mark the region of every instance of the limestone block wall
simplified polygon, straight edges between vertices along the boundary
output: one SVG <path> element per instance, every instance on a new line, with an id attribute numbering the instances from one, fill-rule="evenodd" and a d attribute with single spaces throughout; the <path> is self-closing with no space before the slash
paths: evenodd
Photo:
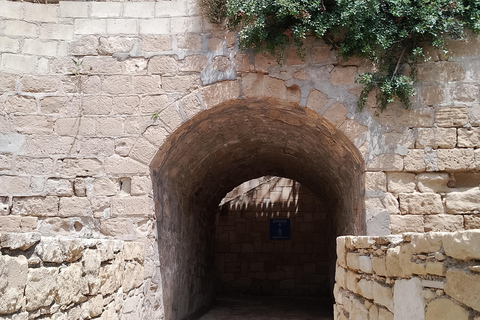
<path id="1" fill-rule="evenodd" d="M 246 184 L 256 186 L 247 190 L 243 185 L 236 188 L 226 196 L 228 200 L 216 216 L 215 254 L 218 280 L 217 285 L 217 293 L 236 293 L 266 295 L 298 296 L 321 295 L 328 296 L 330 290 L 329 281 L 328 243 L 333 240 L 329 233 L 328 211 L 322 201 L 309 190 L 293 180 L 276 177 L 272 177 L 263 182 Z M 290 219 L 291 240 L 270 240 L 270 219 Z M 239 194 L 235 197 L 228 199 L 231 194 Z"/>
<path id="2" fill-rule="evenodd" d="M 144 310 L 139 304 L 145 292 L 144 275 L 145 248 L 143 242 L 126 242 L 119 240 L 75 239 L 63 237 L 43 237 L 38 232 L 18 233 L 0 232 L 0 319 L 89 319 L 93 318 L 106 319 L 139 319 L 145 317 Z"/>
<path id="3" fill-rule="evenodd" d="M 479 228 L 479 212 L 480 128 L 479 88 L 480 72 L 480 42 L 471 36 L 468 43 L 449 41 L 451 53 L 448 58 L 430 49 L 432 60 L 419 66 L 418 92 L 409 111 L 394 104 L 380 114 L 372 97 L 363 113 L 355 108 L 361 88 L 353 79 L 371 67 L 367 62 L 356 59 L 342 62 L 322 40 L 310 38 L 305 42 L 306 61 L 298 59 L 295 48 L 287 48 L 281 65 L 273 57 L 248 50 L 241 53 L 234 33 L 215 28 L 202 19 L 195 1 L 119 2 L 64 1 L 54 5 L 0 0 L 0 232 L 38 232 L 43 237 L 63 236 L 73 238 L 110 239 L 145 242 L 144 284 L 146 292 L 140 305 L 145 306 L 146 318 L 162 318 L 164 314 L 161 265 L 173 287 L 181 282 L 185 296 L 193 290 L 187 288 L 199 271 L 212 269 L 208 263 L 188 264 L 189 254 L 196 251 L 187 246 L 179 247 L 186 259 L 180 265 L 167 257 L 161 262 L 159 248 L 158 217 L 170 213 L 161 211 L 166 200 L 154 207 L 151 170 L 159 168 L 162 158 L 155 158 L 157 151 L 166 145 L 165 150 L 179 141 L 186 123 L 192 128 L 202 114 L 228 107 L 234 102 L 271 108 L 255 120 L 282 123 L 293 128 L 286 139 L 276 133 L 269 159 L 276 159 L 280 154 L 302 168 L 319 160 L 318 171 L 324 175 L 317 190 L 328 190 L 338 204 L 340 220 L 352 226 L 337 226 L 338 234 L 363 233 L 379 235 L 404 232 L 447 231 Z M 200 284 L 193 302 L 183 297 L 175 309 L 180 318 L 204 306 L 209 298 Z M 267 142 L 270 132 L 259 127 L 231 136 L 220 145 L 229 146 L 261 135 Z M 322 137 L 298 137 L 306 118 L 321 126 Z M 192 164 L 232 150 L 217 150 L 213 144 L 191 143 L 207 151 L 203 158 L 192 157 Z M 160 226 L 177 234 L 192 234 L 196 226 L 186 223 L 175 228 Z M 206 178 L 197 173 L 196 179 L 209 187 L 225 177 L 210 176 Z M 292 119 L 285 116 L 289 111 L 286 105 L 308 116 Z M 184 178 L 173 164 L 171 170 L 162 177 Z M 266 174 L 276 163 L 265 161 L 259 174 Z M 171 273 L 185 276 L 182 281 L 172 278 Z M 342 159 L 355 169 L 348 173 Z M 299 147 L 296 158 L 287 153 Z M 175 302 L 166 297 L 168 309 Z M 191 199 L 192 193 L 178 197 Z M 192 213 L 173 212 L 191 217 Z M 328 153 L 324 162 L 319 156 Z M 170 221 L 182 221 L 174 216 Z"/>
<path id="4" fill-rule="evenodd" d="M 337 263 L 335 293 L 336 303 L 334 309 L 336 319 L 345 319 L 386 320 L 390 319 L 401 320 L 405 319 L 432 320 L 480 320 L 480 230 L 447 233 L 433 232 L 423 234 L 415 233 L 405 233 L 401 235 L 378 237 L 338 237 L 337 242 Z"/>

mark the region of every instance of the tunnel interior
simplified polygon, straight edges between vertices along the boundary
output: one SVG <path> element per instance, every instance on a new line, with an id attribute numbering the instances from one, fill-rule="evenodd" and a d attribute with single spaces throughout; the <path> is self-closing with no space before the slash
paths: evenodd
<path id="1" fill-rule="evenodd" d="M 365 225 L 363 202 L 363 177 L 364 167 L 362 157 L 347 137 L 314 111 L 275 100 L 233 100 L 203 112 L 181 125 L 164 143 L 157 153 L 151 165 L 158 233 L 164 309 L 166 320 L 184 319 L 210 305 L 214 300 L 218 289 L 215 254 L 216 215 L 220 203 L 227 193 L 245 181 L 265 176 L 276 176 L 290 179 L 299 183 L 321 200 L 329 222 L 329 231 L 325 241 L 329 244 L 328 255 L 329 283 L 333 283 L 335 258 L 334 237 L 341 235 L 364 235 Z"/>

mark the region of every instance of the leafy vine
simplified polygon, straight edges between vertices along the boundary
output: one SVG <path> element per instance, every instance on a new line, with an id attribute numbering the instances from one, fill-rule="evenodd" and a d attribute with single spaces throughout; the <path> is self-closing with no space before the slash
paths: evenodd
<path id="1" fill-rule="evenodd" d="M 375 72 L 361 74 L 356 81 L 364 85 L 358 104 L 360 110 L 364 108 L 366 100 L 372 90 L 377 89 L 377 102 L 382 110 L 392 101 L 399 99 L 406 108 L 410 107 L 410 99 L 415 93 L 414 89 L 416 66 L 417 62 L 429 60 L 422 47 L 427 44 L 447 52 L 445 45 L 445 38 L 465 40 L 464 29 L 469 29 L 476 33 L 480 33 L 480 0 L 285 0 L 202 0 L 205 15 L 212 22 L 225 24 L 229 29 L 239 31 L 240 44 L 241 48 L 252 48 L 278 55 L 292 41 L 297 46 L 299 55 L 303 55 L 302 46 L 307 35 L 315 35 L 338 50 L 340 56 L 346 59 L 355 55 L 372 60 Z"/>

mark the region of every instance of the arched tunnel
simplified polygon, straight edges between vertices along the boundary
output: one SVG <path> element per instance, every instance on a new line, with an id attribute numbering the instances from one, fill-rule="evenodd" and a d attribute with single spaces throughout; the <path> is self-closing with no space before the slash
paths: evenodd
<path id="1" fill-rule="evenodd" d="M 284 177 L 297 181 L 309 189 L 326 204 L 331 232 L 316 236 L 328 238 L 331 282 L 334 278 L 335 252 L 335 237 L 342 235 L 363 235 L 365 230 L 363 199 L 364 190 L 363 183 L 364 164 L 360 153 L 346 136 L 314 111 L 276 100 L 233 100 L 202 112 L 185 123 L 168 138 L 157 153 L 151 165 L 158 227 L 159 249 L 162 275 L 165 316 L 167 320 L 183 319 L 209 305 L 215 298 L 215 213 L 221 200 L 233 188 L 250 179 L 268 175 Z"/>

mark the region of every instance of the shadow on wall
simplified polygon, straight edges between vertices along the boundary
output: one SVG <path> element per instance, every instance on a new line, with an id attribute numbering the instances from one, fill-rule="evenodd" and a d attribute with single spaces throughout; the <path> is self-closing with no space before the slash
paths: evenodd
<path id="1" fill-rule="evenodd" d="M 335 256 L 335 239 L 332 226 L 332 220 L 324 203 L 309 190 L 294 180 L 278 177 L 264 177 L 243 183 L 227 195 L 216 215 L 216 225 L 215 244 L 217 275 L 217 292 L 221 294 L 226 293 L 283 296 L 331 296 L 332 290 L 329 278 L 330 257 Z"/>

